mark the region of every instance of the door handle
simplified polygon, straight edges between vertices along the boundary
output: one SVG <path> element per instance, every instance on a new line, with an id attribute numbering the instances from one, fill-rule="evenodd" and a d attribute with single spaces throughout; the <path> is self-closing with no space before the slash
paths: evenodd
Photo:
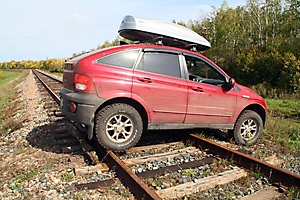
<path id="1" fill-rule="evenodd" d="M 204 92 L 204 90 L 200 87 L 192 87 L 192 91 L 193 90 L 197 92 Z"/>
<path id="2" fill-rule="evenodd" d="M 142 82 L 151 83 L 153 82 L 150 78 L 144 77 L 137 77 L 137 81 L 138 80 Z"/>

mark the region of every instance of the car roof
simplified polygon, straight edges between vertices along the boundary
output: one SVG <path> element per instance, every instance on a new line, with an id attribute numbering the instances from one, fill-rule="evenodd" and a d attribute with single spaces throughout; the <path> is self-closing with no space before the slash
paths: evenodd
<path id="1" fill-rule="evenodd" d="M 151 49 L 175 51 L 179 53 L 184 53 L 193 54 L 199 56 L 199 55 L 202 56 L 200 53 L 189 50 L 184 49 L 180 48 L 167 46 L 161 45 L 150 44 L 146 44 L 142 43 L 144 44 L 130 44 L 115 46 L 104 48 L 86 53 L 86 54 L 81 55 L 71 59 L 72 62 L 74 62 L 82 59 L 96 54 L 103 53 L 108 54 L 117 52 L 125 50 L 136 49 L 146 49 L 144 48 Z"/>
<path id="2" fill-rule="evenodd" d="M 146 49 L 161 50 L 165 51 L 176 52 L 180 53 L 193 55 L 201 57 L 205 57 L 203 55 L 197 52 L 180 48 L 167 46 L 161 45 L 151 44 L 147 44 L 143 43 L 141 44 L 131 44 L 121 45 L 104 48 L 89 52 L 71 59 L 71 60 L 67 62 L 77 62 L 80 60 L 85 59 L 89 57 L 95 57 L 99 58 L 106 55 L 113 53 L 116 53 L 122 51 L 133 49 Z"/>

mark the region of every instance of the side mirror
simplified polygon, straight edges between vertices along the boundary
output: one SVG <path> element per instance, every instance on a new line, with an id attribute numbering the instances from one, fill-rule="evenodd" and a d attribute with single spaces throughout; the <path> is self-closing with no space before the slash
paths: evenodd
<path id="1" fill-rule="evenodd" d="M 236 83 L 235 79 L 233 78 L 229 78 L 229 80 L 228 85 L 230 89 L 234 87 Z"/>

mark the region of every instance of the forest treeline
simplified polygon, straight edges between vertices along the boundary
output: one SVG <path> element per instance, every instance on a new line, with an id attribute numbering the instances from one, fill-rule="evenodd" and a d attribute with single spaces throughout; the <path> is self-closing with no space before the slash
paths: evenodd
<path id="1" fill-rule="evenodd" d="M 202 35 L 211 42 L 212 49 L 202 52 L 224 69 L 228 74 L 236 79 L 240 83 L 247 86 L 255 86 L 258 88 L 263 88 L 264 96 L 268 96 L 268 92 L 277 95 L 283 92 L 292 94 L 299 93 L 300 89 L 300 53 L 299 49 L 300 43 L 300 0 L 248 0 L 246 5 L 233 8 L 229 7 L 225 0 L 220 8 L 213 8 L 211 13 L 208 14 L 201 19 L 191 20 L 188 23 L 172 21 L 189 28 Z M 53 59 L 37 61 L 13 61 L 0 63 L 0 68 L 6 69 L 23 68 L 35 68 L 44 69 L 52 71 L 62 72 L 64 61 L 86 53 L 86 51 L 78 53 L 74 53 L 71 57 L 63 59 Z M 91 51 L 105 47 L 118 45 L 121 39 L 119 37 L 111 42 L 107 41 Z"/>
<path id="2" fill-rule="evenodd" d="M 300 85 L 300 0 L 248 0 L 246 5 L 235 8 L 231 8 L 227 6 L 226 2 L 219 8 L 215 8 L 211 14 L 202 20 L 192 20 L 186 25 L 197 32 L 202 34 L 211 42 L 212 48 L 207 52 L 208 56 L 226 71 L 240 83 L 249 86 L 258 85 L 262 85 L 270 91 L 275 88 L 282 91 L 286 91 L 290 93 L 299 93 Z"/>

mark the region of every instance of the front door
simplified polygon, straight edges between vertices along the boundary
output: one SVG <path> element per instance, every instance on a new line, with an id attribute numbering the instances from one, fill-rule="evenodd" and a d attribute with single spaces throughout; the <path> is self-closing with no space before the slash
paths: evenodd
<path id="1" fill-rule="evenodd" d="M 226 78 L 224 74 L 219 70 L 210 64 L 202 58 L 194 56 L 185 55 L 186 62 L 189 76 L 188 85 L 188 102 L 187 115 L 185 121 L 186 124 L 190 124 L 213 125 L 212 128 L 219 124 L 226 124 L 230 123 L 236 107 L 236 96 L 235 91 L 224 88 L 224 84 L 226 83 Z"/>

